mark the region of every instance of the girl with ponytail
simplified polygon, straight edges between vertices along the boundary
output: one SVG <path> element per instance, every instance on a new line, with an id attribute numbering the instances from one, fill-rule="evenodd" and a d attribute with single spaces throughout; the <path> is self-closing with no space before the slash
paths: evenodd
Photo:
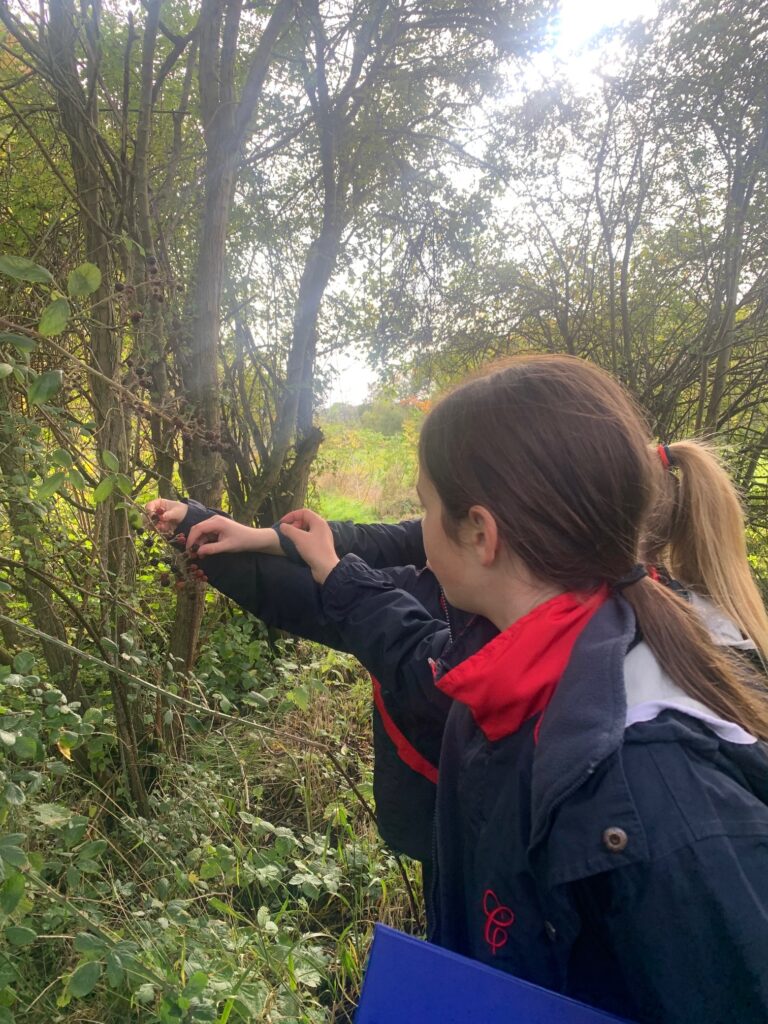
<path id="1" fill-rule="evenodd" d="M 768 1015 L 768 707 L 751 683 L 748 667 L 712 640 L 697 611 L 645 571 L 648 518 L 665 483 L 642 417 L 618 383 L 589 362 L 560 356 L 520 356 L 455 390 L 432 409 L 421 434 L 419 491 L 424 508 L 422 531 L 427 560 L 451 605 L 492 624 L 497 635 L 452 630 L 385 573 L 348 554 L 339 559 L 328 524 L 306 510 L 286 516 L 281 529 L 307 562 L 319 586 L 323 615 L 378 680 L 383 701 L 394 719 L 420 721 L 439 696 L 450 698 L 440 752 L 435 825 L 436 874 L 428 900 L 430 940 L 523 978 L 646 1024 L 763 1024 Z"/>
<path id="2" fill-rule="evenodd" d="M 742 506 L 734 484 L 715 452 L 704 443 L 687 440 L 668 445 L 661 445 L 656 449 L 662 469 L 658 499 L 647 525 L 643 557 L 647 563 L 661 568 L 684 587 L 692 603 L 721 643 L 744 651 L 764 668 L 768 662 L 768 616 L 748 561 L 745 537 L 746 531 Z"/>

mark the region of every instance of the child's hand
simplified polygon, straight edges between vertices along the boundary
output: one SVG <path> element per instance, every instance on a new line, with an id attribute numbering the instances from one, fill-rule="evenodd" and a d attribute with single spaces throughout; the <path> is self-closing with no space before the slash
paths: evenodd
<path id="1" fill-rule="evenodd" d="M 146 514 L 155 530 L 163 537 L 170 538 L 176 534 L 179 526 L 187 514 L 187 505 L 182 502 L 161 498 L 148 502 L 145 509 Z"/>
<path id="2" fill-rule="evenodd" d="M 274 531 L 252 528 L 221 515 L 216 515 L 197 524 L 190 529 L 186 545 L 187 552 L 194 558 L 202 558 L 208 555 L 249 551 L 263 551 L 275 536 Z"/>
<path id="3" fill-rule="evenodd" d="M 335 550 L 333 534 L 327 522 L 320 516 L 308 509 L 301 509 L 289 513 L 281 520 L 280 527 L 285 536 L 293 542 L 297 550 L 309 567 L 316 582 L 322 584 L 339 560 Z"/>

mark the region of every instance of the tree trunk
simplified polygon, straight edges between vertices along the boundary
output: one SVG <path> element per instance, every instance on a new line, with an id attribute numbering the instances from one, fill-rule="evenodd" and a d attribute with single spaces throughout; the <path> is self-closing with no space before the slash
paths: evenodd
<path id="1" fill-rule="evenodd" d="M 62 126 L 69 142 L 75 184 L 80 206 L 86 258 L 98 266 L 102 276 L 101 285 L 93 296 L 94 307 L 91 319 L 89 354 L 91 365 L 100 372 L 91 379 L 98 448 L 113 452 L 122 468 L 127 468 L 129 455 L 129 424 L 116 391 L 103 379 L 116 380 L 121 357 L 121 336 L 115 329 L 110 298 L 113 278 L 111 263 L 108 190 L 102 170 L 102 158 L 95 135 L 96 108 L 84 94 L 78 66 L 77 47 L 78 14 L 69 0 L 51 0 L 48 39 L 50 76 L 54 85 Z M 100 551 L 109 581 L 102 599 L 104 615 L 116 642 L 128 626 L 120 609 L 123 589 L 131 587 L 135 576 L 135 549 L 125 509 L 116 507 L 119 503 L 114 495 L 97 508 L 97 525 Z M 113 673 L 111 680 L 119 739 L 126 772 L 127 787 L 134 805 L 141 815 L 150 816 L 147 794 L 140 773 L 134 769 L 139 760 L 135 725 L 141 721 L 140 710 L 135 708 L 122 678 Z"/>

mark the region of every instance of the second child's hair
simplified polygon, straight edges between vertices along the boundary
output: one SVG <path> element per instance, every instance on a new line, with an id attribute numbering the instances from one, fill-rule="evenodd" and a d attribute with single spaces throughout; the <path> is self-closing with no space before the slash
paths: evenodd
<path id="1" fill-rule="evenodd" d="M 755 644 L 763 660 L 768 660 L 768 616 L 748 562 L 744 516 L 740 498 L 729 475 L 713 450 L 703 443 L 687 440 L 666 447 L 672 465 L 662 475 L 660 494 L 648 521 L 643 557 L 650 564 L 665 566 L 674 578 L 694 592 L 711 599 Z"/>
<path id="2" fill-rule="evenodd" d="M 460 386 L 435 406 L 422 427 L 419 450 L 421 465 L 442 500 L 445 533 L 457 540 L 460 524 L 474 504 L 487 508 L 495 517 L 503 543 L 536 576 L 569 591 L 591 590 L 606 582 L 616 585 L 640 560 L 641 531 L 656 500 L 663 470 L 656 454 L 650 450 L 647 427 L 639 411 L 619 383 L 596 366 L 573 356 L 519 356 Z M 646 577 L 621 591 L 634 609 L 642 635 L 667 673 L 685 693 L 759 737 L 768 739 L 768 707 L 745 683 L 745 670 L 713 642 L 697 614 L 668 588 Z"/>

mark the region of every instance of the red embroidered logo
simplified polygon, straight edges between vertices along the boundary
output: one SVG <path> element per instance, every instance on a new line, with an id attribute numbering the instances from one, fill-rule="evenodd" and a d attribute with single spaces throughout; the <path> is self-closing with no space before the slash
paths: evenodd
<path id="1" fill-rule="evenodd" d="M 495 893 L 489 889 L 483 895 L 483 911 L 486 917 L 484 932 L 484 938 L 493 955 L 507 943 L 508 937 L 508 930 L 515 921 L 515 914 L 510 908 L 500 903 Z"/>

